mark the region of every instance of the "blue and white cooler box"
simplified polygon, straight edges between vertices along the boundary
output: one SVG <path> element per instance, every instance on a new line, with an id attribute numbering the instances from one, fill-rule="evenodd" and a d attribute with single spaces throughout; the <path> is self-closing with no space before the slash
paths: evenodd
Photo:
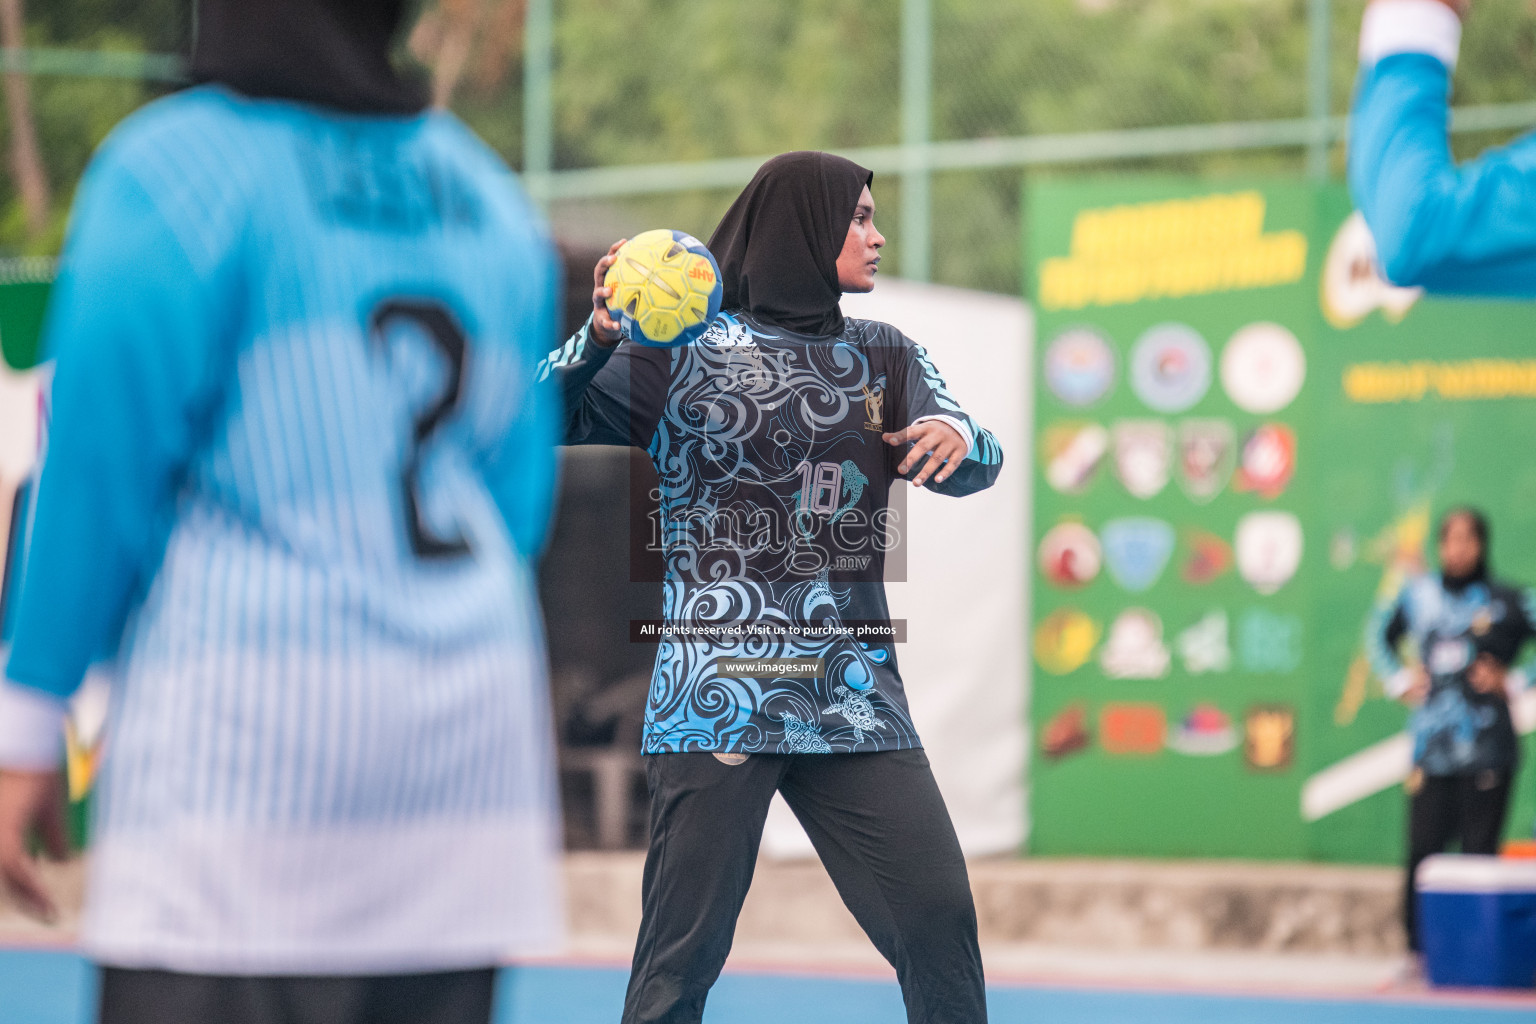
<path id="1" fill-rule="evenodd" d="M 1460 855 L 1435 855 L 1424 861 L 1417 875 L 1420 931 L 1428 979 L 1435 986 L 1536 988 L 1536 860 Z"/>

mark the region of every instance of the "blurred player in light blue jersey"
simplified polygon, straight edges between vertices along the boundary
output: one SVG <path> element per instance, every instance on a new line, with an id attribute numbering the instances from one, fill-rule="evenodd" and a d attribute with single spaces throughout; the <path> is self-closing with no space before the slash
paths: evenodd
<path id="1" fill-rule="evenodd" d="M 451 114 L 424 110 L 423 92 L 389 63 L 407 4 L 361 0 L 202 0 L 192 71 L 202 84 L 139 111 L 105 142 L 81 184 L 44 339 L 55 362 L 51 428 L 24 560 L 11 579 L 10 653 L 0 707 L 0 868 L 13 893 L 42 914 L 52 908 L 23 845 L 29 826 L 49 818 L 64 701 L 93 662 L 105 665 L 115 689 L 93 838 L 83 943 L 105 969 L 101 1018 L 109 1022 L 434 1021 L 488 1020 L 495 963 L 506 954 L 547 947 L 559 932 L 558 835 L 544 649 L 532 567 L 550 518 L 559 398 L 533 376 L 555 328 L 556 261 L 543 224 L 502 162 Z"/>
<path id="2" fill-rule="evenodd" d="M 1375 237 L 1383 273 L 1393 284 L 1424 287 L 1435 292 L 1473 295 L 1536 296 L 1536 136 L 1529 135 L 1458 167 L 1453 160 L 1447 134 L 1450 82 L 1460 48 L 1461 20 L 1469 8 L 1468 0 L 1374 0 L 1367 9 L 1360 39 L 1361 68 L 1351 124 L 1348 167 L 1351 191 Z"/>

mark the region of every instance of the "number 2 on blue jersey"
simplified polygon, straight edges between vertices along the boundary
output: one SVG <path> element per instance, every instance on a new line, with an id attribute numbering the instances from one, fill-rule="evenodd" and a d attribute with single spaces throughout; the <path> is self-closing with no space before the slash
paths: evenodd
<path id="1" fill-rule="evenodd" d="M 381 302 L 369 317 L 369 336 L 374 347 L 381 353 L 387 351 L 387 332 L 390 327 L 404 323 L 416 326 L 447 360 L 447 377 L 441 391 L 413 421 L 411 446 L 404 459 L 401 475 L 407 537 L 415 554 L 424 559 L 452 558 L 469 554 L 471 549 L 467 540 L 458 531 L 447 537 L 437 536 L 421 517 L 418 493 L 422 450 L 433 433 L 454 411 L 461 397 L 468 342 L 463 330 L 455 317 L 442 303 L 431 300 L 394 298 Z"/>

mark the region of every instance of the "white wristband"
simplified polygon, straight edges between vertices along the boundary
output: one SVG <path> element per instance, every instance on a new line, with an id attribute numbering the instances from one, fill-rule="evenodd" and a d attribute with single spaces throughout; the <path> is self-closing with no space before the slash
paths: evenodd
<path id="1" fill-rule="evenodd" d="M 1407 668 L 1402 668 L 1383 680 L 1383 689 L 1388 697 L 1394 699 L 1400 699 L 1412 686 L 1415 680 L 1415 673 Z"/>
<path id="2" fill-rule="evenodd" d="M 0 769 L 35 771 L 56 769 L 61 765 L 64 751 L 63 725 L 66 714 L 65 702 L 40 691 L 0 679 Z"/>
<path id="3" fill-rule="evenodd" d="M 1458 60 L 1462 29 L 1460 19 L 1450 7 L 1438 0 L 1374 0 L 1366 9 L 1360 36 L 1359 56 L 1361 65 L 1371 65 L 1388 56 L 1401 53 L 1417 53 L 1431 55 L 1453 70 Z"/>

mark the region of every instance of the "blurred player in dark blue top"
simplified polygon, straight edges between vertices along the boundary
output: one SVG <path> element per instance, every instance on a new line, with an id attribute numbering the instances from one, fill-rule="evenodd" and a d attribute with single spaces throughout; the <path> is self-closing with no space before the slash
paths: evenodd
<path id="1" fill-rule="evenodd" d="M 963 411 L 923 349 L 889 325 L 843 317 L 840 295 L 872 290 L 884 239 L 875 227 L 870 172 L 828 153 L 788 153 L 765 163 L 722 220 L 708 244 L 721 265 L 725 311 L 697 342 L 670 350 L 620 343 L 601 282 L 616 248 L 596 266 L 593 320 L 550 360 L 567 400 L 566 443 L 636 445 L 648 450 L 660 479 L 659 541 L 665 558 L 664 614 L 671 633 L 660 643 L 645 719 L 644 746 L 652 806 L 642 922 L 623 1017 L 626 1024 L 695 1024 L 727 955 L 772 796 L 780 792 L 805 828 L 850 910 L 899 974 L 910 1022 L 981 1022 L 986 1013 L 975 917 L 962 854 L 907 707 L 883 588 L 886 554 L 907 526 L 888 496 L 905 482 L 957 497 L 991 486 L 1002 466 L 997 440 Z"/>
<path id="2" fill-rule="evenodd" d="M 1421 860 L 1457 841 L 1463 853 L 1496 854 L 1520 757 L 1509 701 L 1527 685 L 1525 670 L 1515 667 L 1524 646 L 1536 633 L 1536 596 L 1493 579 L 1488 570 L 1489 527 L 1481 512 L 1463 508 L 1446 513 L 1440 524 L 1438 551 L 1441 573 L 1409 579 L 1391 604 L 1379 611 L 1366 642 L 1387 693 L 1412 707 L 1409 728 L 1413 741 L 1413 773 L 1409 780 L 1410 816 L 1404 914 L 1412 949 L 1419 949 L 1413 880 Z M 1405 644 L 1411 649 L 1411 662 L 1398 652 Z"/>

